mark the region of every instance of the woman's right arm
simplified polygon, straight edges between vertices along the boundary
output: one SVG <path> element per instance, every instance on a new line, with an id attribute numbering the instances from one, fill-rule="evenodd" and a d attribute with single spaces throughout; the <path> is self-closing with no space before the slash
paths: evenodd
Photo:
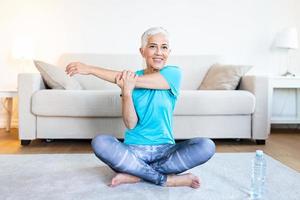
<path id="1" fill-rule="evenodd" d="M 69 64 L 68 64 L 65 70 L 68 75 L 72 76 L 78 73 L 79 74 L 87 75 L 90 74 L 98 77 L 101 79 L 108 81 L 112 83 L 116 83 L 116 79 L 117 75 L 123 73 L 120 71 L 111 70 L 99 67 L 97 67 L 78 62 L 73 62 Z"/>
<path id="2" fill-rule="evenodd" d="M 132 96 L 132 92 L 134 89 L 137 78 L 137 76 L 134 72 L 126 71 L 120 75 L 118 75 L 116 79 L 117 85 L 121 88 L 122 92 L 122 115 L 125 126 L 129 129 L 133 129 L 136 125 L 138 121 L 137 113 L 136 112 L 133 101 Z"/>

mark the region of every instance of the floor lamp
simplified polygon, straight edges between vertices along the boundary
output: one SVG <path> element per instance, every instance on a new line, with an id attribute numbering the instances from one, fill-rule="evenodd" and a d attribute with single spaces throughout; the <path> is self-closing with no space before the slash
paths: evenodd
<path id="1" fill-rule="evenodd" d="M 281 76 L 295 76 L 295 74 L 289 71 L 290 65 L 290 50 L 299 48 L 298 47 L 298 36 L 297 29 L 293 27 L 291 28 L 289 28 L 285 29 L 279 33 L 278 34 L 276 40 L 275 45 L 277 48 L 286 49 L 287 51 L 286 55 L 287 59 L 286 68 L 286 72 Z"/>

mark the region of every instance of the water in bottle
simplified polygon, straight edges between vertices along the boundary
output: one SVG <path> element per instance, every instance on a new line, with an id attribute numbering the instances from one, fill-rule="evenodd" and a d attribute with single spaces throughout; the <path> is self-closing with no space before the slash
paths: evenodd
<path id="1" fill-rule="evenodd" d="M 265 160 L 263 151 L 259 150 L 257 150 L 254 158 L 252 162 L 252 167 L 251 186 L 250 199 L 255 200 L 262 199 L 263 196 L 265 191 L 265 187 L 266 169 L 266 162 Z"/>

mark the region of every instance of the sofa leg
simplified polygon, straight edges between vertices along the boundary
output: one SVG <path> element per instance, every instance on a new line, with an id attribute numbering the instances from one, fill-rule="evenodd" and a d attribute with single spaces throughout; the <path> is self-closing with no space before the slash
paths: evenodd
<path id="1" fill-rule="evenodd" d="M 31 140 L 21 140 L 21 145 L 24 146 L 28 146 L 30 144 Z"/>
<path id="2" fill-rule="evenodd" d="M 47 143 L 51 143 L 54 142 L 54 139 L 45 139 L 46 144 Z"/>
<path id="3" fill-rule="evenodd" d="M 265 145 L 266 140 L 256 140 L 256 144 L 259 145 Z"/>

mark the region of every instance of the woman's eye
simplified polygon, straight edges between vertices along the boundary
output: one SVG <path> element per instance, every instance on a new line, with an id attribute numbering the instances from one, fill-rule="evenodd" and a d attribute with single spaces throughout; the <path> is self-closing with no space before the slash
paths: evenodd
<path id="1" fill-rule="evenodd" d="M 166 46 L 164 46 L 163 49 L 168 49 L 168 47 Z"/>
<path id="2" fill-rule="evenodd" d="M 155 46 L 151 45 L 153 46 L 149 46 L 149 48 L 155 48 Z"/>

